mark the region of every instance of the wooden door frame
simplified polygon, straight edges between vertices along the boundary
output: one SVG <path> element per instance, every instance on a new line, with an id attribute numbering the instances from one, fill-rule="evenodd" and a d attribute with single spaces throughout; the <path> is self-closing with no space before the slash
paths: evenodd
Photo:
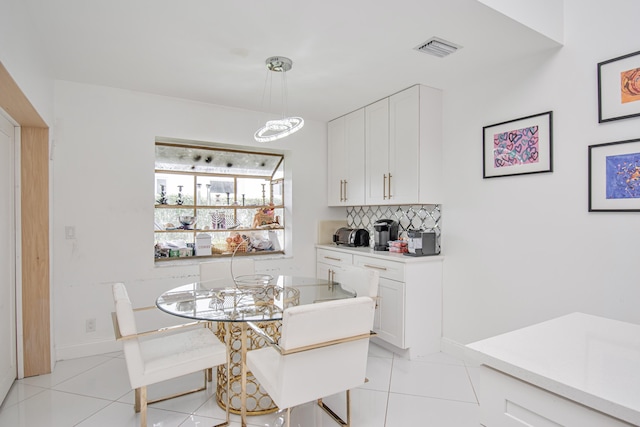
<path id="1" fill-rule="evenodd" d="M 50 266 L 49 185 L 49 128 L 0 61 L 0 107 L 20 125 L 20 223 L 25 225 L 19 230 L 21 237 L 20 251 L 21 263 L 21 285 L 22 305 L 22 334 L 18 331 L 17 337 L 22 336 L 22 360 L 18 360 L 18 366 L 22 365 L 24 377 L 51 373 L 51 367 Z"/>

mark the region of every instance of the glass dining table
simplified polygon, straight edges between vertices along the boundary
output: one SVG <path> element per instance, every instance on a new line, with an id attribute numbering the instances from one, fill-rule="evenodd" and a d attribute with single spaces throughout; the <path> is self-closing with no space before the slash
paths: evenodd
<path id="1" fill-rule="evenodd" d="M 216 322 L 210 324 L 217 336 L 226 343 L 230 356 L 230 366 L 228 371 L 225 365 L 217 367 L 216 384 L 216 399 L 220 407 L 226 410 L 227 394 L 227 378 L 229 378 L 229 411 L 241 415 L 241 425 L 245 427 L 247 415 L 259 415 L 275 412 L 278 408 L 246 367 L 246 352 L 266 346 L 265 340 L 248 327 L 249 322 L 255 323 L 277 341 L 280 335 L 281 322 L 283 310 L 292 306 L 355 297 L 356 292 L 338 283 L 316 278 L 291 276 L 251 275 L 237 277 L 233 280 L 217 280 L 185 284 L 165 292 L 157 298 L 156 304 L 159 309 L 169 314 L 193 320 Z"/>

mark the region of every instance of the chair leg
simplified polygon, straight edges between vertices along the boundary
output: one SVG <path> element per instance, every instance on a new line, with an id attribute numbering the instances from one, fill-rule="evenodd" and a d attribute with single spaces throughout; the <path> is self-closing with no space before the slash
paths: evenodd
<path id="1" fill-rule="evenodd" d="M 350 389 L 346 390 L 346 404 L 347 420 L 346 425 L 349 426 L 351 425 L 351 416 L 350 393 Z"/>
<path id="2" fill-rule="evenodd" d="M 345 421 L 333 411 L 330 407 L 325 404 L 321 398 L 317 400 L 317 404 L 337 423 L 341 426 L 345 427 L 349 427 L 351 423 L 350 398 L 350 390 L 346 390 L 346 416 L 347 420 Z"/>
<path id="3" fill-rule="evenodd" d="M 286 427 L 290 427 L 290 419 L 291 407 L 287 408 L 286 412 L 285 425 Z"/>
<path id="4" fill-rule="evenodd" d="M 144 386 L 139 388 L 140 392 L 139 391 L 140 407 L 140 427 L 147 427 L 147 388 L 148 387 Z"/>
<path id="5" fill-rule="evenodd" d="M 136 388 L 134 392 L 135 392 L 134 409 L 136 413 L 139 413 L 140 411 L 140 388 Z"/>

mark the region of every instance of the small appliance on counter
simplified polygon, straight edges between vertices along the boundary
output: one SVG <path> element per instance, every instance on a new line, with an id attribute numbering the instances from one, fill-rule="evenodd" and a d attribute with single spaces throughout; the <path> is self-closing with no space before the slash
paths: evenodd
<path id="1" fill-rule="evenodd" d="M 369 232 L 365 229 L 350 229 L 352 228 L 340 227 L 334 234 L 333 238 L 333 242 L 339 245 L 344 245 L 354 247 L 369 246 Z"/>
<path id="2" fill-rule="evenodd" d="M 409 256 L 420 256 L 439 255 L 439 249 L 437 243 L 437 237 L 435 231 L 428 232 L 420 230 L 408 230 L 407 234 L 408 236 L 408 252 L 403 254 Z"/>
<path id="3" fill-rule="evenodd" d="M 398 239 L 398 227 L 399 225 L 397 221 L 389 219 L 380 219 L 373 224 L 374 230 L 374 242 L 375 240 L 374 249 L 376 251 L 389 251 L 388 244 L 389 241 L 394 241 Z"/>

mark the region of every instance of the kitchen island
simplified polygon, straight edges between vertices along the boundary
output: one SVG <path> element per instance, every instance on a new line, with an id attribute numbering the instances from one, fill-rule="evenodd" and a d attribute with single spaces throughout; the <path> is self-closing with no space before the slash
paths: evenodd
<path id="1" fill-rule="evenodd" d="M 623 427 L 640 425 L 640 325 L 622 322 L 581 313 L 575 313 L 466 345 L 469 358 L 481 364 L 480 369 L 478 393 L 481 415 L 481 424 L 487 427 L 512 426 L 537 426 Z"/>
<path id="2" fill-rule="evenodd" d="M 379 298 L 374 321 L 374 331 L 377 335 L 373 340 L 400 355 L 413 359 L 439 352 L 442 332 L 442 272 L 443 256 L 428 256 L 414 257 L 386 251 L 376 251 L 368 247 L 360 247 L 338 246 L 334 244 L 316 245 L 316 274 L 318 278 L 340 283 L 342 271 L 350 266 L 357 266 L 379 271 Z"/>

